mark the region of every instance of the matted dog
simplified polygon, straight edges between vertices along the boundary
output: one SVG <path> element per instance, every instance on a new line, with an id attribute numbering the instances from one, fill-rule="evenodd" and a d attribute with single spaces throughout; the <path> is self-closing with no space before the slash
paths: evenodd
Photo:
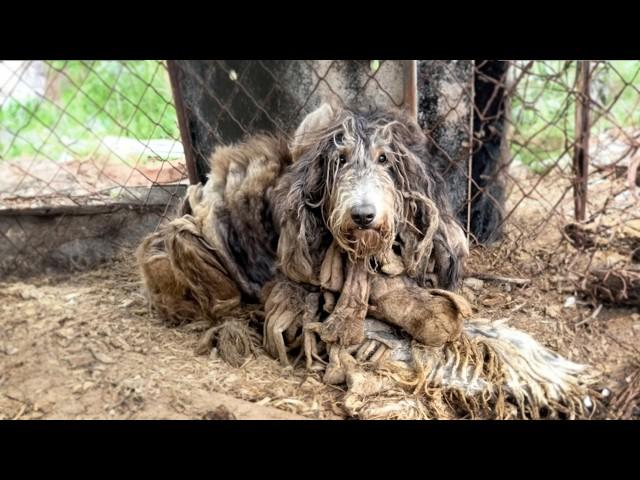
<path id="1" fill-rule="evenodd" d="M 144 240 L 137 253 L 151 306 L 168 322 L 207 321 L 212 325 L 201 346 L 208 347 L 216 335 L 220 353 L 234 365 L 255 348 L 257 333 L 251 322 L 262 324 L 264 348 L 286 365 L 296 351 L 305 356 L 307 368 L 322 368 L 326 383 L 349 383 L 352 393 L 352 411 L 367 418 L 388 417 L 389 406 L 369 405 L 362 390 L 356 387 L 361 363 L 399 367 L 420 375 L 419 385 L 433 399 L 434 388 L 446 389 L 445 399 L 463 398 L 466 412 L 504 418 L 516 415 L 504 408 L 505 396 L 510 396 L 523 416 L 537 417 L 541 408 L 583 413 L 584 390 L 576 375 L 582 368 L 546 350 L 527 335 L 502 327 L 463 322 L 472 312 L 464 298 L 456 294 L 468 248 L 464 233 L 451 213 L 446 194 L 448 187 L 430 162 L 427 139 L 416 123 L 402 112 L 381 110 L 362 112 L 324 104 L 306 117 L 289 142 L 281 136 L 255 135 L 236 145 L 218 147 L 210 159 L 211 170 L 207 184 L 190 187 L 181 214 Z M 426 404 L 405 399 L 402 417 L 455 416 L 458 412 L 445 411 L 442 401 Z M 389 392 L 395 389 L 387 382 L 370 382 Z M 407 382 L 396 376 L 396 386 Z M 368 392 L 379 399 L 380 391 Z"/>

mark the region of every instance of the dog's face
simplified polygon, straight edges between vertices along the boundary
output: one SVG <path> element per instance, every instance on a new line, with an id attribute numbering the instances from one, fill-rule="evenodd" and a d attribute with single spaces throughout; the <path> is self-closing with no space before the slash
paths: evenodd
<path id="1" fill-rule="evenodd" d="M 389 139 L 385 139 L 380 128 L 370 128 L 356 117 L 346 122 L 338 132 L 334 133 L 326 155 L 329 195 L 324 209 L 326 224 L 338 244 L 354 258 L 363 258 L 382 254 L 392 248 L 393 241 L 397 233 L 397 223 L 401 217 L 402 203 L 394 178 L 393 169 L 397 159 Z"/>
<path id="2" fill-rule="evenodd" d="M 449 234 L 451 218 L 441 179 L 430 167 L 426 138 L 418 125 L 401 112 L 358 112 L 324 105 L 306 117 L 294 135 L 291 150 L 293 163 L 277 190 L 276 213 L 280 226 L 278 253 L 281 267 L 291 279 L 313 283 L 322 253 L 332 238 L 354 260 L 373 260 L 367 265 L 376 265 L 391 258 L 392 251 L 401 257 L 407 275 L 424 279 L 428 268 L 435 268 L 440 284 L 445 286 L 455 283 L 459 265 L 456 247 Z M 433 254 L 435 265 L 429 266 Z"/>

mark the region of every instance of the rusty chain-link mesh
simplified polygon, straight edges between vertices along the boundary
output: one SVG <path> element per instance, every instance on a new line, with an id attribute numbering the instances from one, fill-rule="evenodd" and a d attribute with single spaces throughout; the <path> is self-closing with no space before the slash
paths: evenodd
<path id="1" fill-rule="evenodd" d="M 49 254 L 21 223 L 19 212 L 64 208 L 113 211 L 114 205 L 147 209 L 156 219 L 144 222 L 145 229 L 156 226 L 183 193 L 186 183 L 206 180 L 206 161 L 215 145 L 232 142 L 263 129 L 290 135 L 302 118 L 329 96 L 346 105 L 408 107 L 406 62 L 392 61 L 109 61 L 1 62 L 0 71 L 0 212 L 5 220 L 0 231 L 4 257 Z M 417 118 L 431 140 L 434 159 L 444 175 L 457 216 L 475 244 L 476 268 L 527 277 L 552 268 L 574 282 L 586 282 L 590 267 L 624 268 L 638 255 L 640 229 L 636 195 L 640 112 L 640 62 L 628 61 L 417 61 Z M 4 259 L 3 268 L 10 271 L 9 260 Z M 65 229 L 63 214 L 57 224 Z"/>
<path id="2" fill-rule="evenodd" d="M 621 272 L 624 279 L 632 278 L 640 260 L 640 202 L 636 193 L 640 180 L 636 169 L 639 161 L 637 139 L 640 132 L 638 110 L 640 61 L 505 61 L 497 76 L 495 62 L 477 61 L 475 67 L 476 107 L 474 124 L 473 169 L 487 159 L 477 152 L 502 135 L 500 149 L 494 149 L 499 159 L 482 173 L 489 175 L 474 177 L 469 212 L 479 215 L 487 211 L 486 203 L 480 203 L 480 212 L 474 211 L 474 196 L 479 194 L 499 208 L 490 220 L 495 222 L 492 228 L 500 233 L 492 249 L 481 248 L 475 260 L 481 259 L 482 269 L 535 278 L 543 275 L 551 288 L 568 291 L 575 288 L 593 293 L 596 301 L 607 301 L 607 294 L 629 299 L 631 282 L 622 281 L 606 294 L 595 290 L 608 289 L 605 273 L 596 279 L 593 272 Z M 503 97 L 505 109 L 500 122 L 496 117 L 495 102 L 484 104 L 485 111 L 478 111 L 478 92 Z M 496 86 L 483 91 L 482 82 Z"/>

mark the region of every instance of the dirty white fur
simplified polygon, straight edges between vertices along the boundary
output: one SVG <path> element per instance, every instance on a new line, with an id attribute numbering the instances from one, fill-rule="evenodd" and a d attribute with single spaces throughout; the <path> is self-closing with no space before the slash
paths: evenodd
<path id="1" fill-rule="evenodd" d="M 463 335 L 472 343 L 485 343 L 501 362 L 504 376 L 502 387 L 518 405 L 528 405 L 547 406 L 552 402 L 563 402 L 577 391 L 584 391 L 583 404 L 586 408 L 591 408 L 592 402 L 583 387 L 590 379 L 585 366 L 571 361 L 546 348 L 527 333 L 510 328 L 502 323 L 478 320 L 469 322 L 465 325 Z M 367 338 L 380 341 L 392 350 L 391 361 L 403 363 L 407 369 L 416 369 L 416 355 L 419 355 L 419 363 L 428 367 L 426 374 L 426 384 L 431 387 L 457 390 L 469 397 L 493 391 L 497 385 L 491 380 L 483 377 L 482 366 L 470 359 L 466 361 L 449 345 L 436 348 L 412 348 L 411 340 L 403 337 L 387 325 L 372 319 L 366 319 Z"/>

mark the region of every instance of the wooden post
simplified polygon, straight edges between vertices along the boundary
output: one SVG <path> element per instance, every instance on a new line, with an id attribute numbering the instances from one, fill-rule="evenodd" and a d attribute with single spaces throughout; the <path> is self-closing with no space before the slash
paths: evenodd
<path id="1" fill-rule="evenodd" d="M 576 83 L 576 101 L 575 124 L 575 138 L 573 162 L 574 184 L 574 194 L 575 216 L 576 221 L 584 221 L 586 216 L 587 192 L 587 186 L 589 162 L 589 132 L 590 128 L 589 119 L 590 87 L 590 61 L 577 60 Z"/>

